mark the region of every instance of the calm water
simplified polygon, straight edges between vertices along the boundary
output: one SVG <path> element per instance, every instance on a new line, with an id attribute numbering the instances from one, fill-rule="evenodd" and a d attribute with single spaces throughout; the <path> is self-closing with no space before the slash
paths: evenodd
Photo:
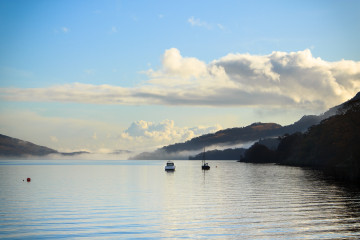
<path id="1" fill-rule="evenodd" d="M 172 174 L 164 171 L 165 161 L 63 161 L 30 160 L 25 161 L 0 161 L 0 239 L 57 239 L 61 238 L 80 239 L 147 239 L 175 238 L 202 239 L 360 239 L 360 190 L 333 182 L 315 171 L 275 165 L 257 165 L 227 161 L 210 161 L 211 171 L 202 172 L 199 161 L 175 161 L 177 169 Z M 26 177 L 31 177 L 32 181 L 27 184 Z"/>

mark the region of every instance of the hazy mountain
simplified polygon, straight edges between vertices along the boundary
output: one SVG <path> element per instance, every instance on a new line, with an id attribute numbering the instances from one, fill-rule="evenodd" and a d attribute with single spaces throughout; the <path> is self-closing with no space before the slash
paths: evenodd
<path id="1" fill-rule="evenodd" d="M 207 160 L 239 160 L 246 150 L 247 149 L 241 148 L 235 148 L 235 149 L 215 150 L 206 151 L 205 154 L 206 161 Z M 189 160 L 202 160 L 204 155 L 204 153 L 198 153 L 197 155 L 193 156 L 189 156 Z"/>
<path id="2" fill-rule="evenodd" d="M 41 156 L 45 156 L 51 154 L 57 154 L 67 156 L 72 156 L 87 153 L 89 153 L 84 151 L 66 153 L 62 153 L 50 148 L 42 146 L 37 145 L 33 143 L 14 138 L 4 135 L 0 134 L 0 158 L 11 158 L 20 157 Z"/>
<path id="3" fill-rule="evenodd" d="M 178 152 L 168 152 L 163 149 L 164 148 L 160 148 L 152 152 L 144 152 L 137 155 L 128 159 L 133 160 L 188 160 L 189 156 L 190 155 L 195 153 L 193 152 L 186 151 Z"/>
<path id="4" fill-rule="evenodd" d="M 14 157 L 31 155 L 36 156 L 44 156 L 50 154 L 59 153 L 55 150 L 42 146 L 37 145 L 30 142 L 24 141 L 19 139 L 13 138 L 0 134 L 0 156 L 5 157 Z"/>
<path id="5" fill-rule="evenodd" d="M 277 136 L 277 132 L 281 127 L 281 125 L 274 123 L 254 123 L 248 126 L 240 128 L 232 128 L 219 131 L 215 133 L 203 135 L 192 139 L 183 143 L 178 143 L 171 145 L 166 146 L 161 148 L 167 152 L 189 151 L 202 149 L 209 146 L 220 146 L 233 145 L 239 143 L 244 143 L 254 141 L 263 138 L 271 136 Z"/>

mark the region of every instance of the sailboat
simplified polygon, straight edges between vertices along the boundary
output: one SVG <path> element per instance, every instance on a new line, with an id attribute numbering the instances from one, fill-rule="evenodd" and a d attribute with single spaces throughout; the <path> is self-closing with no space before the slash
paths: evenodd
<path id="1" fill-rule="evenodd" d="M 208 163 L 205 162 L 205 147 L 204 150 L 202 162 L 202 170 L 210 170 L 210 165 L 209 167 Z"/>

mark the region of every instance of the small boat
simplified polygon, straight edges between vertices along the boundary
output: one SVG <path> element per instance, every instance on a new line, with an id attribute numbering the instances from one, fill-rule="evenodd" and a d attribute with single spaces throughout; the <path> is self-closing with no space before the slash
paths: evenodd
<path id="1" fill-rule="evenodd" d="M 173 162 L 172 161 L 168 161 L 165 167 L 165 171 L 175 171 L 175 166 Z"/>
<path id="2" fill-rule="evenodd" d="M 204 149 L 203 157 L 202 164 L 202 170 L 210 170 L 210 165 L 209 167 L 208 163 L 205 162 L 205 147 Z"/>
<path id="3" fill-rule="evenodd" d="M 202 166 L 202 170 L 210 170 L 210 165 L 209 167 L 208 163 L 204 163 Z"/>

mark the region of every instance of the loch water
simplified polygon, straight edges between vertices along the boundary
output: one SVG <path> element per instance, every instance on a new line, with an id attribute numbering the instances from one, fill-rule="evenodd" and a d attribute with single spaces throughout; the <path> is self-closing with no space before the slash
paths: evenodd
<path id="1" fill-rule="evenodd" d="M 0 160 L 0 239 L 360 239 L 360 189 L 342 182 L 338 182 L 318 171 L 300 168 L 267 164 L 250 164 L 231 161 L 208 161 L 211 167 L 209 171 L 201 171 L 201 161 L 174 161 L 177 169 L 173 172 L 164 171 L 165 161 L 91 160 Z M 25 180 L 31 177 L 31 183 Z"/>

